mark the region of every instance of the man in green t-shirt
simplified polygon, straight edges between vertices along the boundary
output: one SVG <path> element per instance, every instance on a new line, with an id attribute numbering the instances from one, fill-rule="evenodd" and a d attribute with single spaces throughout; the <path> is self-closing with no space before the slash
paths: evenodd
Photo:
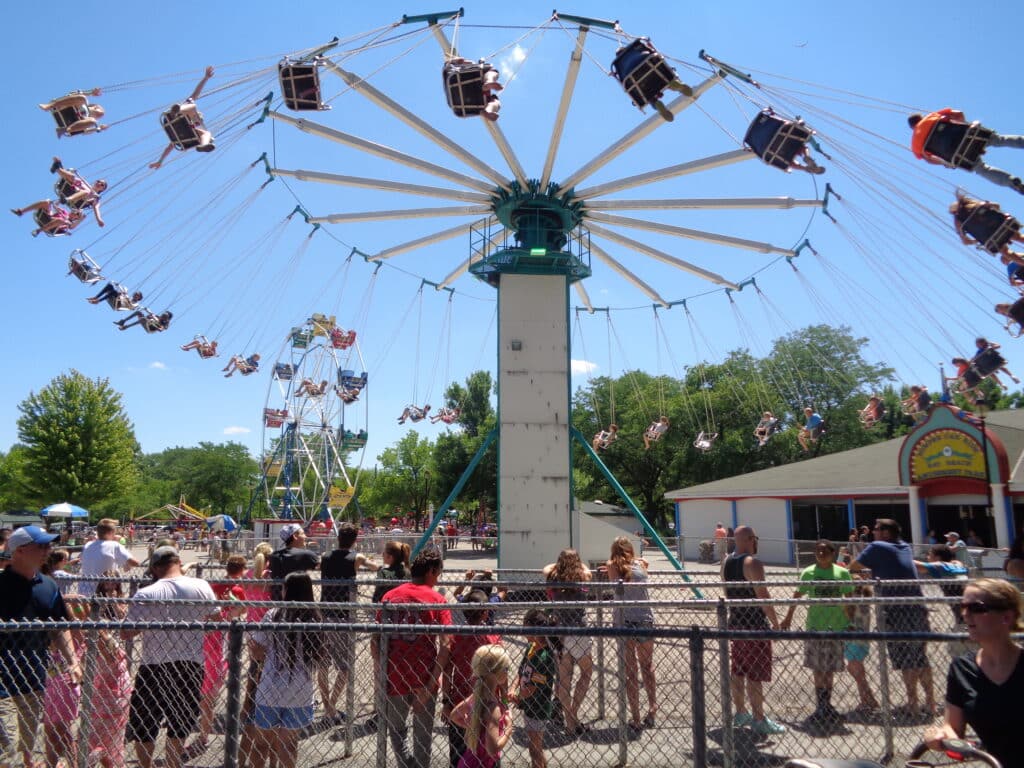
<path id="1" fill-rule="evenodd" d="M 827 636 L 805 641 L 804 666 L 812 670 L 817 704 L 809 720 L 821 725 L 839 722 L 843 717 L 831 704 L 834 673 L 844 668 L 843 641 Z M 830 540 L 819 540 L 815 546 L 815 564 L 801 571 L 800 578 L 801 583 L 794 594 L 794 598 L 805 596 L 814 599 L 828 598 L 833 599 L 852 593 L 854 589 L 850 572 L 835 563 L 836 547 Z M 848 627 L 849 619 L 842 605 L 834 603 L 808 605 L 806 625 L 808 631 L 827 633 L 842 631 Z M 796 606 L 791 604 L 781 624 L 781 629 L 788 629 Z M 834 586 L 816 582 L 836 581 L 841 583 Z"/>

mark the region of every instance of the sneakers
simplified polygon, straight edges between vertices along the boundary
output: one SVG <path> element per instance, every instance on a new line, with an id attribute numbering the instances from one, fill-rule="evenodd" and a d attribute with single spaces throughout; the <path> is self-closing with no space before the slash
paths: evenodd
<path id="1" fill-rule="evenodd" d="M 753 724 L 753 716 L 748 712 L 737 712 L 733 718 L 733 727 L 738 728 L 747 726 Z"/>
<path id="2" fill-rule="evenodd" d="M 754 732 L 761 735 L 778 735 L 786 732 L 786 728 L 782 725 L 773 721 L 766 716 L 763 720 L 753 722 L 751 727 Z"/>

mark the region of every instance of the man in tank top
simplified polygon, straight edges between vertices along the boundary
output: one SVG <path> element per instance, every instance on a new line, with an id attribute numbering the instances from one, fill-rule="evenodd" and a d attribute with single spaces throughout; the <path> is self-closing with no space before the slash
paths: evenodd
<path id="1" fill-rule="evenodd" d="M 735 712 L 733 720 L 734 727 L 750 726 L 758 735 L 776 735 L 785 732 L 785 728 L 764 715 L 764 700 L 763 683 L 772 681 L 772 641 L 765 639 L 739 639 L 730 642 L 730 689 Z M 752 527 L 741 525 L 734 532 L 735 550 L 722 561 L 722 580 L 728 582 L 763 582 L 765 578 L 764 564 L 757 558 L 757 537 Z M 779 629 L 779 621 L 773 605 L 729 607 L 728 627 L 732 629 L 757 630 Z M 771 599 L 766 586 L 730 586 L 725 589 L 727 600 Z M 745 707 L 749 697 L 750 713 Z"/>

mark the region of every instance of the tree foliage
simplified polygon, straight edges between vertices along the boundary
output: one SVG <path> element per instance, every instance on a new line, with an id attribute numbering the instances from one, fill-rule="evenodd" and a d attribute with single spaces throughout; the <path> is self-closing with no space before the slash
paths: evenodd
<path id="1" fill-rule="evenodd" d="M 238 505 L 247 508 L 258 466 L 244 445 L 234 442 L 218 444 L 202 442 L 196 447 L 174 447 L 158 453 L 145 455 L 140 461 L 140 481 L 138 489 L 131 502 L 132 512 L 146 512 L 185 497 L 190 506 L 208 511 L 212 514 L 233 513 Z"/>
<path id="2" fill-rule="evenodd" d="M 121 395 L 112 388 L 107 379 L 90 379 L 75 370 L 57 377 L 37 393 L 33 392 L 18 406 L 21 414 L 17 423 L 19 439 L 24 446 L 24 481 L 28 498 L 39 504 L 66 500 L 88 508 L 93 505 L 129 492 L 136 478 L 135 458 L 138 448 L 132 425 L 123 408 Z"/>

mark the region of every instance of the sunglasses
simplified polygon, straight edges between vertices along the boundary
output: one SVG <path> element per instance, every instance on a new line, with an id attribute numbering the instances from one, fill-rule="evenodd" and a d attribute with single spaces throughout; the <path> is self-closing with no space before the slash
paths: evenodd
<path id="1" fill-rule="evenodd" d="M 972 602 L 965 602 L 960 604 L 960 610 L 965 613 L 973 615 L 981 614 L 985 614 L 996 611 L 1008 609 L 998 606 L 993 606 L 981 601 L 974 601 Z"/>

